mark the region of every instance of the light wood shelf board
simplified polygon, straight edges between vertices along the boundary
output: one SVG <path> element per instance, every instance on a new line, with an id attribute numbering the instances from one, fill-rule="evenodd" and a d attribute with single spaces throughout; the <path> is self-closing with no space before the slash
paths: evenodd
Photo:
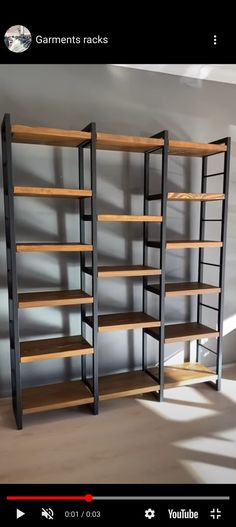
<path id="1" fill-rule="evenodd" d="M 21 143 L 56 146 L 75 147 L 81 145 L 85 141 L 91 140 L 91 133 L 80 131 L 57 129 L 53 128 L 37 127 L 33 127 L 22 125 L 12 125 L 11 129 L 12 135 L 12 143 Z"/>
<path id="2" fill-rule="evenodd" d="M 171 324 L 165 326 L 165 343 L 181 342 L 190 341 L 198 339 L 209 338 L 216 338 L 219 336 L 219 332 L 202 324 L 195 322 L 189 322 L 191 323 Z M 146 333 L 155 338 L 159 340 L 159 328 L 153 329 L 147 329 Z"/>
<path id="3" fill-rule="evenodd" d="M 93 304 L 93 297 L 81 290 L 65 290 L 61 291 L 56 291 L 36 292 L 18 293 L 18 307 L 21 308 L 60 306 L 70 305 L 85 304 Z"/>
<path id="4" fill-rule="evenodd" d="M 29 414 L 70 407 L 93 403 L 94 399 L 88 387 L 80 380 L 68 381 L 61 383 L 39 386 L 22 390 L 22 396 L 23 414 Z"/>
<path id="5" fill-rule="evenodd" d="M 147 266 L 139 265 L 133 265 L 129 266 L 98 266 L 98 277 L 106 278 L 124 276 L 122 277 L 137 276 L 146 276 L 159 275 L 161 274 L 161 270 L 157 268 Z"/>
<path id="6" fill-rule="evenodd" d="M 63 243 L 65 244 L 57 243 L 16 243 L 16 252 L 20 253 L 27 252 L 79 252 L 86 251 L 90 252 L 93 250 L 93 246 L 89 244 L 71 243 Z"/>
<path id="7" fill-rule="evenodd" d="M 158 327 L 160 326 L 160 321 L 142 312 L 130 312 L 126 313 L 121 313 L 102 315 L 98 315 L 98 332 L 110 332 L 120 330 L 127 330 L 143 328 Z M 85 320 L 91 327 L 92 324 L 92 316 L 88 316 Z"/>
<path id="8" fill-rule="evenodd" d="M 225 194 L 219 193 L 218 194 L 214 193 L 182 193 L 168 192 L 167 197 L 168 201 L 207 201 L 224 200 L 225 198 Z"/>
<path id="9" fill-rule="evenodd" d="M 166 244 L 166 249 L 185 249 L 204 248 L 217 247 L 221 247 L 223 246 L 223 242 L 219 241 L 207 240 L 175 240 L 171 241 L 167 241 Z M 149 240 L 147 243 L 148 247 L 159 248 L 160 248 L 160 243 L 159 241 Z"/>
<path id="10" fill-rule="evenodd" d="M 175 283 L 166 283 L 165 288 L 165 292 L 166 296 L 187 296 L 209 294 L 216 294 L 220 292 L 221 288 L 213 286 L 208 284 L 196 282 L 177 282 Z M 147 290 L 160 295 L 160 284 L 151 284 L 147 286 Z"/>
<path id="11" fill-rule="evenodd" d="M 53 128 L 35 127 L 31 127 L 23 125 L 12 125 L 11 129 L 12 135 L 12 142 L 17 143 L 40 144 L 45 145 L 58 146 L 77 147 L 85 141 L 91 140 L 91 133 L 81 131 L 57 129 Z M 117 135 L 98 132 L 96 139 L 96 145 L 98 149 L 120 151 L 137 152 L 141 153 L 158 149 L 155 153 L 160 153 L 164 143 L 163 139 L 135 136 Z M 227 151 L 227 146 L 224 144 L 214 144 L 183 141 L 169 140 L 169 155 L 201 157 L 206 155 L 219 153 Z"/>
<path id="12" fill-rule="evenodd" d="M 100 377 L 99 382 L 99 388 L 100 400 L 107 400 L 130 396 L 132 396 L 151 392 L 155 392 L 159 390 L 159 384 L 154 381 L 146 372 L 142 371 L 135 371 L 131 372 L 116 374 Z"/>
<path id="13" fill-rule="evenodd" d="M 92 195 L 92 190 L 80 189 L 61 188 L 51 187 L 34 187 L 18 186 L 14 186 L 14 196 L 33 197 L 51 197 L 82 198 L 91 197 Z"/>
<path id="14" fill-rule="evenodd" d="M 164 366 L 164 386 L 166 389 L 180 386 L 189 385 L 210 381 L 215 381 L 217 377 L 213 370 L 200 363 L 183 363 L 183 364 L 171 366 Z M 148 370 L 158 378 L 159 374 L 158 368 L 152 368 Z"/>
<path id="15" fill-rule="evenodd" d="M 100 222 L 152 222 L 158 222 L 158 223 L 162 222 L 162 216 L 157 216 L 145 215 L 147 216 L 141 215 L 121 215 L 105 214 L 101 214 L 97 216 L 97 220 Z"/>
<path id="16" fill-rule="evenodd" d="M 22 363 L 35 362 L 45 360 L 55 359 L 86 355 L 93 354 L 94 350 L 86 340 L 81 335 L 70 336 L 36 340 L 30 341 L 25 341 L 20 343 L 20 360 Z"/>

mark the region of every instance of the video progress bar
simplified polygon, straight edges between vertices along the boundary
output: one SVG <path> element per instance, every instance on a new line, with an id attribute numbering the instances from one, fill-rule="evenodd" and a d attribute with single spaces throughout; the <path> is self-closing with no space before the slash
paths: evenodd
<path id="1" fill-rule="evenodd" d="M 186 500 L 190 501 L 194 500 L 195 501 L 225 501 L 230 500 L 230 496 L 93 496 L 93 500 L 117 500 L 121 501 L 126 500 L 137 500 L 135 501 L 144 500 L 167 501 L 175 500 L 176 501 L 186 501 Z"/>
<path id="2" fill-rule="evenodd" d="M 54 496 L 8 496 L 6 497 L 7 501 L 84 501 L 88 502 L 97 501 L 110 501 L 114 500 L 119 501 L 138 501 L 142 500 L 149 501 L 151 500 L 156 501 L 229 501 L 231 496 L 92 496 L 91 494 L 87 494 L 82 496 L 64 496 L 60 495 Z"/>

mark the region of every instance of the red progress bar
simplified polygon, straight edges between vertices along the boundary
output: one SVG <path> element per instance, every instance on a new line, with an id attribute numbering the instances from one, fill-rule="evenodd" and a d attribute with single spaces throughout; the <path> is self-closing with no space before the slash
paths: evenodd
<path id="1" fill-rule="evenodd" d="M 8 496 L 5 498 L 9 501 L 38 501 L 45 500 L 64 501 L 83 501 L 90 502 L 93 500 L 93 496 L 91 494 L 87 494 L 83 496 Z"/>

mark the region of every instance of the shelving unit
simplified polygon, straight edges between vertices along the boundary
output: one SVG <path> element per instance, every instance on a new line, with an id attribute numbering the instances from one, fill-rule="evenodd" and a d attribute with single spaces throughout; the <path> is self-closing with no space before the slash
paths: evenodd
<path id="1" fill-rule="evenodd" d="M 96 199 L 96 133 L 94 124 L 89 125 L 86 130 L 75 134 L 68 131 L 61 131 L 46 129 L 41 134 L 37 128 L 18 127 L 11 126 L 10 116 L 5 114 L 2 125 L 2 137 L 5 225 L 6 231 L 9 309 L 9 317 L 11 364 L 12 398 L 14 412 L 18 429 L 22 429 L 22 416 L 26 414 L 92 403 L 94 413 L 98 413 L 98 368 L 97 345 L 97 286 Z M 47 197 L 79 199 L 80 203 L 86 198 L 90 199 L 91 207 L 90 221 L 91 225 L 91 243 L 86 243 L 83 231 L 83 216 L 81 212 L 84 208 L 80 206 L 80 241 L 72 243 L 22 243 L 16 242 L 15 235 L 14 200 L 22 196 L 43 198 Z M 13 142 L 77 147 L 79 156 L 79 189 L 30 187 L 14 186 L 13 179 L 14 168 L 12 164 L 12 146 Z M 81 258 L 81 289 L 77 290 L 37 292 L 18 292 L 17 267 L 17 253 L 48 252 L 78 252 Z M 69 335 L 59 338 L 34 340 L 25 342 L 21 341 L 18 314 L 19 309 L 73 305 L 80 305 L 83 313 L 87 304 L 91 304 L 93 316 L 92 331 L 92 344 L 88 343 L 84 337 L 84 329 L 81 323 L 81 335 Z M 89 388 L 84 381 L 83 374 L 81 380 L 22 389 L 21 382 L 21 368 L 25 363 L 46 360 L 80 356 L 82 363 L 82 372 L 86 355 L 91 355 L 93 362 L 93 381 Z M 85 252 L 90 252 L 92 256 L 92 295 L 87 294 L 85 290 L 83 266 Z M 85 189 L 81 170 L 84 146 L 90 149 L 90 177 L 91 189 Z M 24 133 L 19 132 L 19 128 L 24 128 Z M 18 132 L 13 131 L 15 127 Z"/>
<path id="2" fill-rule="evenodd" d="M 143 226 L 143 265 L 113 266 L 98 267 L 98 278 L 118 277 L 129 278 L 133 276 L 142 277 L 143 281 L 142 312 L 115 313 L 98 315 L 98 332 L 101 333 L 128 330 L 142 329 L 142 367 L 140 371 L 127 372 L 120 374 L 112 374 L 99 378 L 99 400 L 105 400 L 150 392 L 159 393 L 161 398 L 162 387 L 160 379 L 163 374 L 163 369 L 160 365 L 160 371 L 157 378 L 147 370 L 147 360 L 146 337 L 144 330 L 159 327 L 163 342 L 164 336 L 164 324 L 162 318 L 164 314 L 162 307 L 164 291 L 164 277 L 161 270 L 164 266 L 165 226 L 164 216 L 166 199 L 161 199 L 161 215 L 150 215 L 148 209 L 148 187 L 150 155 L 158 152 L 162 157 L 162 179 L 161 190 L 165 196 L 168 150 L 168 135 L 166 131 L 149 138 L 144 138 L 115 136 L 97 133 L 97 148 L 108 150 L 117 150 L 133 152 L 140 152 L 144 154 L 144 179 L 143 214 L 138 215 L 124 214 L 119 215 L 109 214 L 98 214 L 97 222 L 141 222 Z M 146 241 L 149 223 L 159 223 L 161 233 L 161 249 L 160 268 L 152 268 L 148 264 Z M 160 276 L 161 291 L 160 300 L 159 319 L 155 318 L 147 314 L 147 277 L 153 275 Z M 85 321 L 88 325 L 92 325 L 92 317 L 85 317 Z M 91 275 L 91 268 L 86 267 L 84 271 Z M 159 356 L 163 349 L 159 346 Z M 163 362 L 160 356 L 159 363 Z"/>
<path id="3" fill-rule="evenodd" d="M 10 124 L 10 115 L 5 115 L 2 128 L 4 196 L 7 252 L 10 338 L 13 406 L 18 428 L 22 428 L 22 415 L 31 413 L 92 403 L 94 413 L 98 413 L 99 401 L 152 392 L 162 401 L 164 389 L 179 386 L 209 381 L 219 390 L 221 381 L 225 251 L 229 178 L 230 138 L 225 138 L 212 143 L 203 143 L 169 140 L 167 131 L 148 137 L 123 136 L 97 132 L 93 122 L 81 132 Z M 143 208 L 140 215 L 122 214 L 96 214 L 96 149 L 143 153 Z M 16 242 L 14 226 L 14 199 L 22 196 L 79 199 L 80 215 L 80 240 L 68 243 L 33 243 Z M 79 157 L 79 188 L 25 187 L 13 185 L 11 151 L 12 143 L 34 144 L 77 148 Z M 80 290 L 37 292 L 18 292 L 17 277 L 17 253 L 44 252 L 78 252 L 80 256 Z M 143 229 L 143 265 L 97 265 L 97 226 L 101 222 L 141 222 Z M 20 341 L 18 311 L 25 308 L 62 306 L 67 305 L 81 305 L 81 323 L 80 334 L 29 341 Z M 98 334 L 103 332 L 142 329 L 142 352 L 140 370 L 102 376 L 98 376 Z M 98 314 L 97 280 L 114 277 L 127 278 L 142 277 L 142 311 L 102 314 Z M 81 379 L 73 381 L 22 389 L 20 371 L 23 363 L 36 362 L 74 356 L 81 356 Z M 168 202 L 200 202 L 200 227 L 198 240 L 166 240 L 166 224 Z M 202 158 L 202 179 L 200 192 L 167 192 L 168 159 L 171 155 Z M 166 283 L 165 259 L 169 250 L 198 249 L 198 275 L 196 281 Z M 197 313 L 195 321 L 168 325 L 165 305 L 167 297 L 180 297 L 197 296 Z M 197 353 L 196 362 L 165 366 L 165 344 L 176 342 L 187 342 L 197 340 Z M 150 159 L 152 155 L 161 155 L 161 193 L 151 194 L 149 186 L 150 172 Z M 205 226 L 207 221 L 221 221 L 220 240 L 205 240 Z M 224 155 L 224 170 L 211 174 L 207 172 L 207 156 Z M 216 372 L 199 362 L 201 347 L 216 354 Z M 219 283 L 214 285 L 205 283 L 203 279 L 203 267 L 209 265 L 219 269 Z M 149 336 L 158 344 L 157 367 L 149 366 L 147 345 Z M 211 218 L 206 217 L 207 202 L 222 201 L 222 218 Z M 217 312 L 217 328 L 212 328 L 203 324 L 202 308 L 212 309 Z M 222 193 L 207 193 L 207 182 L 209 177 L 223 177 Z M 90 169 L 91 189 L 85 189 L 84 154 L 85 148 L 90 150 Z M 204 250 L 210 248 L 220 248 L 220 264 L 205 261 Z M 158 311 L 156 318 L 147 313 L 148 294 L 156 294 Z M 158 269 L 149 265 L 149 248 L 160 250 L 160 263 Z M 160 234 L 159 239 L 149 239 L 149 223 L 159 224 Z M 218 295 L 218 308 L 211 306 L 203 302 L 203 295 Z M 149 204 L 153 201 L 160 201 L 160 215 L 149 215 Z M 211 350 L 201 339 L 217 339 L 217 352 Z M 88 378 L 86 356 L 91 355 L 93 363 L 92 377 Z M 85 292 L 85 275 L 91 276 L 92 290 L 91 295 Z M 91 222 L 91 242 L 87 242 L 85 234 L 85 224 Z M 92 343 L 88 342 L 85 336 L 86 326 L 92 327 Z M 149 276 L 158 276 L 158 283 L 149 283 Z M 85 208 L 85 198 L 91 201 L 90 213 Z M 91 253 L 92 264 L 87 264 L 86 253 Z M 91 304 L 92 314 L 86 312 L 86 304 Z"/>
<path id="4" fill-rule="evenodd" d="M 182 155 L 195 155 L 202 158 L 201 193 L 180 193 L 168 192 L 166 196 L 167 202 L 172 201 L 200 201 L 200 221 L 199 240 L 182 240 L 166 241 L 166 250 L 193 249 L 199 248 L 198 261 L 198 282 L 165 283 L 165 297 L 188 296 L 197 295 L 197 322 L 165 325 L 165 344 L 177 342 L 197 341 L 197 363 L 186 363 L 174 366 L 165 366 L 164 371 L 163 387 L 168 388 L 181 385 L 193 384 L 201 382 L 214 381 L 214 385 L 218 391 L 221 386 L 222 363 L 223 309 L 226 244 L 227 217 L 229 184 L 230 149 L 230 138 L 225 138 L 209 144 L 209 148 L 199 147 L 187 148 L 182 151 Z M 208 157 L 217 154 L 224 154 L 224 169 L 220 172 L 208 174 L 207 169 L 207 163 Z M 203 265 L 219 268 L 219 284 L 215 286 L 203 283 Z M 221 222 L 220 240 L 205 240 L 205 228 L 206 222 Z M 199 363 L 200 355 L 200 347 L 216 355 L 216 372 Z M 202 312 L 203 307 L 217 312 L 217 331 L 202 324 L 203 317 Z M 222 218 L 208 218 L 206 212 L 207 202 L 222 200 Z M 223 177 L 222 193 L 207 193 L 207 178 Z M 204 261 L 204 248 L 220 248 L 220 264 Z M 208 295 L 217 294 L 219 298 L 217 308 L 207 304 L 203 303 L 202 295 Z M 161 336 L 159 328 L 145 330 L 147 334 L 160 342 Z M 209 346 L 201 343 L 202 339 L 213 339 L 217 339 L 217 351 L 212 350 Z M 152 284 L 146 289 L 150 292 L 160 296 L 161 288 L 159 284 Z M 151 240 L 146 244 L 150 247 L 161 248 L 160 242 Z M 149 201 L 163 199 L 162 194 L 149 195 Z M 151 369 L 150 372 L 154 375 L 158 375 L 158 369 Z M 172 153 L 170 148 L 168 153 Z M 161 273 L 164 274 L 164 268 Z M 214 146 L 214 150 L 210 149 Z"/>

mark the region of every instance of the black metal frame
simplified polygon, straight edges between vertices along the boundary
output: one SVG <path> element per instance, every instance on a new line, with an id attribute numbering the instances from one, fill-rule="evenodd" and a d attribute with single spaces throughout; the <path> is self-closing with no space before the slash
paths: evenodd
<path id="1" fill-rule="evenodd" d="M 96 198 L 96 124 L 92 122 L 82 130 L 91 133 L 91 140 L 83 142 L 79 147 L 79 184 L 80 188 L 84 188 L 84 148 L 88 147 L 90 151 L 90 181 L 92 193 L 91 202 L 91 214 L 85 214 L 84 200 L 80 200 L 80 239 L 81 243 L 85 242 L 85 221 L 91 221 L 91 241 L 93 246 L 92 257 L 92 270 L 91 268 L 93 302 L 92 307 L 92 317 L 93 321 L 92 328 L 92 343 L 93 349 L 92 368 L 93 372 L 92 387 L 94 399 L 93 408 L 93 414 L 98 414 L 99 409 L 98 376 L 98 352 L 97 348 L 98 332 L 98 310 L 97 287 L 97 221 Z M 85 291 L 85 273 L 89 273 L 85 263 L 85 254 L 81 253 L 80 267 L 81 287 Z M 91 385 L 87 379 L 86 356 L 81 356 L 82 379 L 88 386 L 91 390 Z M 81 335 L 85 337 L 85 327 L 86 305 L 81 304 Z"/>
<path id="2" fill-rule="evenodd" d="M 12 403 L 17 426 L 18 429 L 22 429 L 22 400 L 21 391 L 20 368 L 20 351 L 19 332 L 18 309 L 17 278 L 16 255 L 15 225 L 14 222 L 14 189 L 13 184 L 12 161 L 11 130 L 10 115 L 6 113 L 3 119 L 1 130 L 2 134 L 2 154 L 3 174 L 4 196 L 5 224 L 7 262 L 7 275 L 9 310 L 9 325 L 10 347 L 11 371 Z"/>
<path id="3" fill-rule="evenodd" d="M 222 363 L 223 343 L 223 327 L 224 305 L 224 292 L 225 270 L 226 248 L 227 223 L 228 205 L 229 183 L 230 160 L 231 139 L 228 137 L 212 142 L 212 144 L 224 144 L 227 146 L 227 150 L 222 153 L 224 156 L 224 171 L 211 174 L 207 174 L 207 158 L 210 156 L 204 156 L 202 160 L 202 175 L 201 192 L 205 194 L 207 186 L 207 178 L 212 177 L 223 176 L 223 193 L 225 194 L 225 198 L 222 202 L 222 219 L 210 219 L 205 217 L 206 213 L 206 203 L 201 201 L 200 216 L 200 240 L 204 239 L 206 221 L 221 221 L 221 240 L 224 244 L 220 249 L 220 263 L 216 264 L 204 261 L 204 248 L 199 248 L 198 273 L 198 281 L 201 282 L 203 277 L 203 265 L 211 266 L 219 268 L 219 285 L 220 289 L 219 297 L 218 308 L 213 307 L 203 303 L 202 300 L 202 295 L 198 295 L 197 308 L 197 323 L 202 319 L 202 307 L 212 309 L 218 312 L 218 328 L 219 336 L 217 339 L 217 352 L 201 344 L 200 340 L 197 340 L 197 362 L 199 361 L 200 353 L 200 347 L 204 348 L 216 355 L 216 372 L 217 378 L 215 386 L 218 391 L 221 389 Z M 212 155 L 221 155 L 219 154 L 209 154 Z"/>
<path id="4" fill-rule="evenodd" d="M 5 223 L 7 254 L 7 276 L 9 303 L 9 318 L 12 396 L 13 408 L 18 429 L 22 429 L 22 400 L 20 370 L 20 350 L 17 287 L 16 247 L 14 217 L 14 192 L 12 168 L 11 126 L 9 114 L 5 114 L 2 124 L 2 146 L 3 170 Z M 168 131 L 163 131 L 151 137 L 158 139 L 163 139 L 163 144 L 144 153 L 144 200 L 143 211 L 144 215 L 148 215 L 149 201 L 156 199 L 161 201 L 160 243 L 158 247 L 160 251 L 160 268 L 159 319 L 161 323 L 158 336 L 159 346 L 159 379 L 149 372 L 147 361 L 147 330 L 143 329 L 142 336 L 142 369 L 148 373 L 159 385 L 159 400 L 163 400 L 164 380 L 165 311 L 165 274 L 167 197 L 168 153 L 169 146 Z M 91 123 L 83 130 L 91 133 L 91 138 L 78 146 L 79 188 L 84 189 L 84 148 L 90 148 L 90 180 L 92 193 L 90 214 L 85 214 L 85 205 L 84 200 L 79 200 L 80 214 L 80 242 L 85 243 L 85 221 L 91 222 L 91 235 L 93 248 L 92 255 L 92 268 L 87 267 L 84 253 L 80 252 L 80 275 L 81 289 L 85 291 L 85 273 L 90 274 L 92 279 L 92 294 L 93 298 L 92 311 L 92 344 L 94 352 L 92 358 L 92 387 L 87 378 L 86 356 L 81 357 L 82 380 L 92 389 L 94 398 L 93 409 L 94 414 L 98 414 L 99 406 L 98 363 L 98 306 L 97 283 L 98 278 L 97 267 L 97 221 L 96 198 L 96 123 Z M 204 248 L 199 248 L 198 273 L 198 281 L 201 282 L 203 277 L 203 264 L 219 268 L 219 284 L 220 290 L 218 308 L 202 303 L 202 294 L 197 297 L 197 323 L 202 319 L 202 307 L 212 309 L 218 312 L 218 329 L 217 352 L 212 350 L 197 340 L 197 361 L 199 361 L 199 355 L 200 347 L 204 348 L 216 355 L 216 389 L 220 391 L 221 383 L 224 291 L 227 222 L 229 183 L 230 153 L 230 138 L 225 138 L 214 142 L 214 144 L 224 144 L 228 147 L 224 154 L 224 171 L 213 174 L 207 174 L 207 156 L 203 156 L 202 163 L 202 173 L 201 192 L 205 194 L 207 186 L 207 177 L 223 176 L 223 191 L 225 198 L 222 202 L 222 219 L 206 218 L 206 202 L 201 201 L 200 210 L 200 240 L 204 239 L 206 221 L 221 221 L 221 240 L 224 244 L 220 249 L 220 263 L 216 264 L 204 261 Z M 162 162 L 161 177 L 161 194 L 149 195 L 150 155 L 161 149 Z M 148 264 L 148 249 L 151 245 L 148 240 L 148 224 L 144 222 L 143 229 L 143 266 Z M 147 276 L 143 276 L 143 295 L 142 302 L 143 312 L 147 312 L 147 293 L 149 289 Z M 81 304 L 81 335 L 85 336 L 86 305 Z"/>
<path id="5" fill-rule="evenodd" d="M 14 192 L 12 166 L 12 148 L 10 114 L 5 114 L 2 124 L 1 130 L 2 134 L 2 153 L 5 219 L 6 247 L 7 251 L 7 275 L 9 306 L 9 325 L 11 368 L 12 401 L 17 427 L 18 429 L 22 429 L 22 397 L 20 367 L 20 345 L 18 311 L 18 297 L 17 276 L 16 253 L 15 225 L 14 212 Z M 84 147 L 89 147 L 90 151 L 90 178 L 92 194 L 91 201 L 91 215 L 88 217 L 91 222 L 91 242 L 93 246 L 92 257 L 92 293 L 93 299 L 92 310 L 93 314 L 92 339 L 92 344 L 94 351 L 93 356 L 93 384 L 92 389 L 94 398 L 93 409 L 94 414 L 98 414 L 98 366 L 97 343 L 98 318 L 97 295 L 97 232 L 96 209 L 96 127 L 93 122 L 84 129 L 91 133 L 91 140 L 85 141 L 78 146 L 79 156 L 79 188 L 84 189 Z M 80 214 L 80 241 L 85 243 L 85 228 L 84 221 L 89 220 L 85 215 L 85 206 L 84 199 L 79 200 Z M 80 254 L 81 259 L 80 274 L 81 289 L 85 290 L 85 278 L 84 274 L 85 264 L 85 255 L 82 251 Z M 86 372 L 86 356 L 81 356 L 82 379 L 87 385 Z M 81 335 L 84 336 L 84 329 L 85 305 L 81 304 Z"/>
<path id="6" fill-rule="evenodd" d="M 160 225 L 160 267 L 161 271 L 160 280 L 159 311 L 159 319 L 161 323 L 159 331 L 159 380 L 147 370 L 147 339 L 146 330 L 143 330 L 142 345 L 142 369 L 146 371 L 151 377 L 159 383 L 159 401 L 162 401 L 163 397 L 164 383 L 164 352 L 165 330 L 165 264 L 166 242 L 166 219 L 167 197 L 168 154 L 169 143 L 168 136 L 168 131 L 165 130 L 152 136 L 152 138 L 163 139 L 163 146 L 145 152 L 144 157 L 144 215 L 148 215 L 148 205 L 149 201 L 157 200 L 161 199 L 161 211 L 162 221 Z M 161 178 L 161 194 L 153 195 L 149 195 L 149 176 L 150 154 L 158 152 L 156 151 L 161 150 L 162 161 Z M 148 225 L 144 223 L 143 232 L 143 265 L 147 265 L 148 235 Z M 149 291 L 147 277 L 143 277 L 143 311 L 146 312 L 147 306 L 147 291 Z"/>

